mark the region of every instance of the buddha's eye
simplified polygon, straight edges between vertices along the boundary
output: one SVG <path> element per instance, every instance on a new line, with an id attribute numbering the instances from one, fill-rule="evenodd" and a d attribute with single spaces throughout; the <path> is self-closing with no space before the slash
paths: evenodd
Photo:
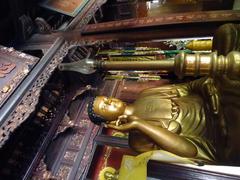
<path id="1" fill-rule="evenodd" d="M 101 110 L 106 110 L 107 108 L 107 106 L 106 105 L 102 105 L 101 108 Z"/>
<path id="2" fill-rule="evenodd" d="M 112 100 L 108 99 L 105 101 L 104 100 L 105 104 L 110 105 L 111 105 Z"/>
<path id="3" fill-rule="evenodd" d="M 108 100 L 108 98 L 103 98 L 103 102 L 107 102 Z"/>

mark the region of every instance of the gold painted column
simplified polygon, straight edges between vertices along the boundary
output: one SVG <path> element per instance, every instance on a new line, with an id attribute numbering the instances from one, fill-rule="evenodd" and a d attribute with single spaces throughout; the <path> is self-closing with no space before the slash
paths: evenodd
<path id="1" fill-rule="evenodd" d="M 180 78 L 187 76 L 199 76 L 210 75 L 212 76 L 225 74 L 232 77 L 236 76 L 240 76 L 240 52 L 236 51 L 231 51 L 226 57 L 222 55 L 218 56 L 216 52 L 208 54 L 202 53 L 204 54 L 195 53 L 197 54 L 187 54 L 183 52 L 179 53 L 174 59 L 168 59 L 156 61 L 125 61 L 127 60 L 121 61 L 122 60 L 116 61 L 97 61 L 93 59 L 85 59 L 81 61 L 70 63 L 63 63 L 59 65 L 59 70 L 64 71 L 74 71 L 79 72 L 83 74 L 91 74 L 98 70 L 108 71 L 119 70 L 147 70 L 145 71 L 151 70 L 151 71 L 155 70 L 157 71 L 164 70 L 168 72 L 173 72 Z"/>

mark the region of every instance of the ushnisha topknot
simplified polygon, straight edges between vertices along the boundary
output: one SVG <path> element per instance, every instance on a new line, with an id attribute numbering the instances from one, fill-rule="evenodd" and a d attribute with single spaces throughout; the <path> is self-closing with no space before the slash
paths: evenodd
<path id="1" fill-rule="evenodd" d="M 96 96 L 94 97 L 92 97 L 89 102 L 88 105 L 88 114 L 89 118 L 94 124 L 101 125 L 101 123 L 105 122 L 105 119 L 104 119 L 100 116 L 96 114 L 95 115 L 94 108 L 94 102 L 96 98 Z"/>

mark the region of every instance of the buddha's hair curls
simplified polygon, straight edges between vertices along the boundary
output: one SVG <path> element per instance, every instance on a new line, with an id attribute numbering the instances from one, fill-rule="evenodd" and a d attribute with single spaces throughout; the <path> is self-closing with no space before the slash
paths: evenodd
<path id="1" fill-rule="evenodd" d="M 90 120 L 95 124 L 99 125 L 103 122 L 105 122 L 105 119 L 104 119 L 100 116 L 96 114 L 95 115 L 94 108 L 94 102 L 96 98 L 96 96 L 94 97 L 92 97 L 89 102 L 88 105 L 88 115 Z"/>

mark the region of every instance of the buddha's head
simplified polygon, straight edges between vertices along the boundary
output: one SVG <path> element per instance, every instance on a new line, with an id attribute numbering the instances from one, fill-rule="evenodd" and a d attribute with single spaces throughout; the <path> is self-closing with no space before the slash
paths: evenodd
<path id="1" fill-rule="evenodd" d="M 103 122 L 108 122 L 112 121 L 117 120 L 120 115 L 123 115 L 124 112 L 126 107 L 126 104 L 120 100 L 115 98 L 103 96 L 97 96 L 90 101 L 88 105 L 88 114 L 91 121 L 96 124 L 100 124 Z"/>

